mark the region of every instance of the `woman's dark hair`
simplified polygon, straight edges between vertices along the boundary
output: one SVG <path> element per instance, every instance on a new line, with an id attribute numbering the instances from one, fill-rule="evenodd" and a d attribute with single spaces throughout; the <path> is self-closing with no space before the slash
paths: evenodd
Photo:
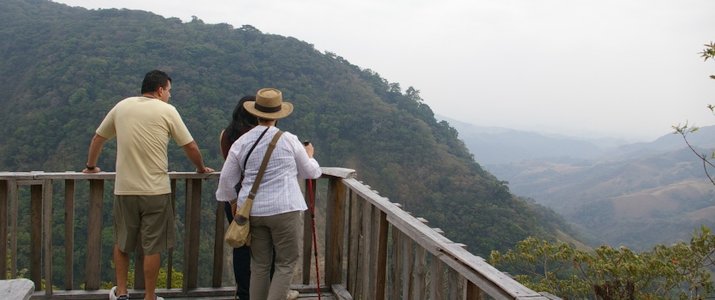
<path id="1" fill-rule="evenodd" d="M 141 94 L 147 93 L 151 93 L 157 91 L 161 87 L 167 87 L 168 83 L 172 81 L 168 74 L 162 71 L 158 70 L 153 70 L 146 73 L 142 83 Z"/>
<path id="2" fill-rule="evenodd" d="M 255 101 L 255 96 L 245 96 L 240 99 L 233 112 L 231 121 L 225 129 L 224 133 L 227 138 L 228 142 L 231 144 L 236 140 L 243 134 L 249 131 L 249 130 L 257 125 L 257 120 L 256 116 L 252 115 L 246 111 L 243 107 L 244 102 L 249 101 Z"/>

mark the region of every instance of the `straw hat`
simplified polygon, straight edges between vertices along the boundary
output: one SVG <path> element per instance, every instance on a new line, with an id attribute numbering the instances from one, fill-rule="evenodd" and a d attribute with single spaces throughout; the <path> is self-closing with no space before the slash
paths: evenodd
<path id="1" fill-rule="evenodd" d="M 283 102 L 281 90 L 273 88 L 263 88 L 257 91 L 257 92 L 255 101 L 246 101 L 243 105 L 246 110 L 253 115 L 261 118 L 275 120 L 284 118 L 291 114 L 293 110 L 293 105 L 287 102 Z"/>

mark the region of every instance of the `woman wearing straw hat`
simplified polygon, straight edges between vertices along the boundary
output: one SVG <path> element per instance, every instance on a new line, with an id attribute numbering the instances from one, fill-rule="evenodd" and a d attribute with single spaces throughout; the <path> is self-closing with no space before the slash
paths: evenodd
<path id="1" fill-rule="evenodd" d="M 299 233 L 301 214 L 307 207 L 302 195 L 298 179 L 313 179 L 321 176 L 320 164 L 313 158 L 314 150 L 311 144 L 303 145 L 295 135 L 285 132 L 279 139 L 267 165 L 261 184 L 255 196 L 251 213 L 251 263 L 250 300 L 285 300 L 299 255 Z M 216 196 L 218 201 L 232 201 L 237 198 L 237 207 L 241 206 L 246 198 L 254 182 L 265 153 L 272 138 L 279 130 L 275 125 L 278 120 L 286 117 L 293 112 L 293 104 L 283 101 L 281 91 L 273 88 L 264 88 L 257 92 L 255 101 L 244 102 L 244 109 L 258 118 L 258 125 L 243 135 L 231 146 L 222 169 Z M 239 181 L 243 171 L 244 177 L 240 191 L 237 197 L 234 187 Z M 275 272 L 271 280 L 270 273 L 273 256 L 275 250 Z"/>

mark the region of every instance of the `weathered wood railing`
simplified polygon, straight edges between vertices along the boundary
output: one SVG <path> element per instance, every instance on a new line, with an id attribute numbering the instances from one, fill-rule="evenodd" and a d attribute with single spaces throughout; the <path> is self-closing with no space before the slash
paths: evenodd
<path id="1" fill-rule="evenodd" d="M 323 168 L 323 177 L 328 183 L 321 182 L 318 202 L 320 214 L 324 216 L 324 232 L 318 236 L 321 271 L 320 290 L 331 293 L 338 299 L 482 299 L 485 295 L 497 299 L 554 299 L 528 289 L 464 249 L 464 245 L 450 241 L 436 228 L 430 228 L 424 219 L 414 217 L 357 180 L 353 170 L 338 168 Z M 0 220 L 0 235 L 9 242 L 0 249 L 0 279 L 18 277 L 18 226 L 30 226 L 30 245 L 29 264 L 29 278 L 35 282 L 36 290 L 33 298 L 76 299 L 105 299 L 107 291 L 101 287 L 102 281 L 111 282 L 114 278 L 101 278 L 101 262 L 111 260 L 111 253 L 101 253 L 102 227 L 112 221 L 101 219 L 104 212 L 111 211 L 111 190 L 104 187 L 114 180 L 114 173 L 83 174 L 75 172 L 59 173 L 29 172 L 0 172 Z M 175 268 L 173 260 L 176 249 L 169 250 L 166 261 L 167 288 L 158 291 L 161 295 L 171 297 L 206 297 L 231 295 L 233 286 L 223 287 L 225 279 L 223 234 L 226 221 L 222 208 L 213 201 L 213 189 L 202 192 L 206 200 L 201 201 L 203 181 L 211 180 L 214 185 L 219 173 L 199 174 L 191 172 L 171 172 L 172 196 L 178 202 L 177 183 L 185 192 L 183 213 L 177 210 L 178 222 L 183 222 L 183 234 L 177 232 L 177 238 L 183 238 L 183 280 L 179 283 L 170 281 Z M 198 267 L 207 268 L 199 260 L 201 222 L 215 222 L 213 236 L 212 274 L 209 285 L 199 286 Z M 53 252 L 62 251 L 53 244 L 52 228 L 63 222 L 52 219 L 58 203 L 64 204 L 64 269 L 62 273 L 64 286 L 58 287 L 53 278 Z M 315 292 L 317 287 L 311 274 L 313 270 L 310 233 L 312 229 L 310 215 L 305 213 L 303 261 L 301 265 L 302 285 L 292 285 L 304 292 Z M 86 241 L 75 241 L 74 225 L 78 220 L 87 221 L 87 250 L 83 278 L 74 278 L 75 253 L 74 244 Z M 88 181 L 88 216 L 75 216 L 76 181 Z M 18 224 L 20 191 L 29 186 L 31 224 Z M 201 204 L 216 206 L 215 218 L 208 220 L 201 217 Z M 142 272 L 136 272 L 134 288 L 138 294 L 143 287 Z M 55 200 L 55 189 L 63 191 L 62 201 Z M 141 271 L 141 254 L 135 260 L 136 269 Z M 82 280 L 81 289 L 77 289 L 77 280 Z"/>

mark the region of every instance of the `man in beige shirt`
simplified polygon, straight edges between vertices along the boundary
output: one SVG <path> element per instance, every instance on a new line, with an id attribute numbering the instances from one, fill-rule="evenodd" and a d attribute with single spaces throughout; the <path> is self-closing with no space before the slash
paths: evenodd
<path id="1" fill-rule="evenodd" d="M 171 79 L 165 72 L 154 70 L 147 73 L 142 83 L 142 96 L 126 98 L 115 105 L 98 127 L 89 147 L 87 163 L 83 173 L 94 173 L 102 171 L 96 164 L 103 145 L 109 139 L 117 137 L 116 179 L 114 192 L 115 196 L 113 208 L 115 244 L 113 252 L 117 285 L 110 292 L 109 299 L 128 300 L 127 282 L 129 262 L 129 253 L 135 250 L 139 236 L 144 254 L 145 300 L 164 299 L 156 296 L 155 291 L 160 265 L 160 252 L 175 246 L 175 224 L 173 206 L 170 196 L 171 191 L 168 173 L 168 159 L 167 148 L 170 137 L 184 149 L 188 157 L 197 168 L 197 173 L 212 173 L 213 169 L 205 166 L 199 149 L 174 106 L 170 104 Z"/>

